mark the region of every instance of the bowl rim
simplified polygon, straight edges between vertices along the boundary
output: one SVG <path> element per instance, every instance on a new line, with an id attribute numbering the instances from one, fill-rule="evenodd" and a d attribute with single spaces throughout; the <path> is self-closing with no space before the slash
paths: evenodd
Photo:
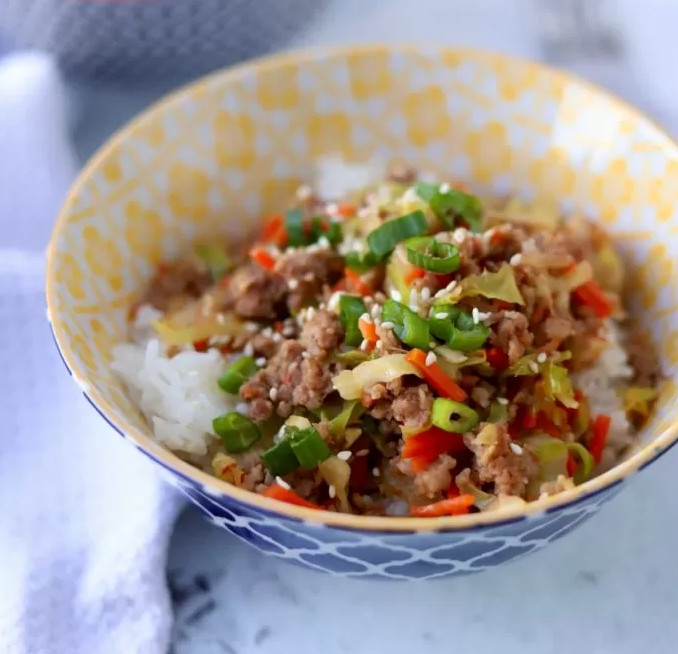
<path id="1" fill-rule="evenodd" d="M 244 75 L 291 64 L 309 63 L 319 59 L 330 60 L 352 55 L 401 54 L 410 56 L 433 53 L 452 55 L 465 59 L 493 63 L 504 62 L 575 85 L 608 100 L 616 109 L 634 121 L 649 126 L 666 142 L 662 144 L 678 162 L 678 145 L 657 122 L 632 105 L 596 85 L 569 73 L 534 61 L 481 49 L 407 43 L 398 44 L 372 43 L 363 45 L 321 46 L 270 55 L 218 70 L 180 87 L 159 99 L 113 133 L 88 160 L 69 189 L 54 226 L 47 251 L 46 280 L 47 312 L 55 343 L 68 370 L 81 387 L 86 398 L 109 425 L 162 467 L 199 486 L 209 496 L 215 498 L 224 495 L 234 501 L 264 512 L 317 527 L 332 527 L 364 532 L 406 533 L 460 531 L 501 525 L 549 513 L 577 504 L 614 487 L 661 456 L 678 441 L 678 416 L 651 442 L 608 471 L 576 487 L 546 498 L 489 512 L 450 517 L 432 518 L 367 516 L 316 510 L 283 503 L 231 485 L 210 475 L 182 460 L 151 437 L 123 420 L 92 383 L 86 382 L 87 376 L 77 356 L 67 348 L 64 327 L 57 310 L 56 293 L 56 245 L 64 231 L 83 186 L 106 159 L 138 126 L 214 82 L 226 85 Z"/>

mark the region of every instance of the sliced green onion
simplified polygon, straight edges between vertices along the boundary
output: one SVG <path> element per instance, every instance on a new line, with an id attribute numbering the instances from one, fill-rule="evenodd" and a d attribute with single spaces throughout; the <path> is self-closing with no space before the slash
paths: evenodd
<path id="1" fill-rule="evenodd" d="M 305 469 L 314 469 L 320 463 L 331 456 L 331 451 L 318 432 L 313 428 L 299 430 L 290 437 L 290 441 L 291 447 L 301 467 Z"/>
<path id="2" fill-rule="evenodd" d="M 566 443 L 567 450 L 574 455 L 577 460 L 577 470 L 573 478 L 576 484 L 580 484 L 589 479 L 595 466 L 595 460 L 592 454 L 580 443 L 575 442 L 570 443 Z"/>
<path id="3" fill-rule="evenodd" d="M 445 191 L 441 191 L 438 185 L 419 183 L 415 187 L 416 194 L 427 202 L 436 216 L 449 228 L 453 228 L 459 218 L 465 222 L 472 231 L 477 232 L 480 228 L 482 209 L 480 201 L 477 197 L 456 189 L 450 188 Z"/>
<path id="4" fill-rule="evenodd" d="M 471 352 L 479 349 L 490 335 L 490 329 L 480 322 L 476 324 L 471 316 L 452 305 L 444 304 L 434 304 L 430 311 L 429 324 L 431 332 L 438 338 L 447 342 L 450 348 L 464 352 Z"/>
<path id="5" fill-rule="evenodd" d="M 415 237 L 406 241 L 407 253 L 407 258 L 409 262 L 418 267 L 433 273 L 442 274 L 450 273 L 456 271 L 460 265 L 460 256 L 458 248 L 451 244 L 441 242 L 432 237 Z"/>
<path id="6" fill-rule="evenodd" d="M 355 349 L 345 352 L 338 352 L 333 355 L 331 359 L 332 361 L 340 363 L 350 369 L 354 368 L 360 364 L 363 363 L 369 359 L 369 355 L 365 352 L 359 349 Z"/>
<path id="7" fill-rule="evenodd" d="M 242 356 L 230 366 L 224 372 L 217 380 L 218 385 L 225 391 L 232 394 L 237 394 L 244 383 L 255 374 L 258 368 L 253 357 L 246 356 Z"/>
<path id="8" fill-rule="evenodd" d="M 367 237 L 367 241 L 371 251 L 378 257 L 382 258 L 389 254 L 396 246 L 399 243 L 411 237 L 425 234 L 429 229 L 429 225 L 422 211 L 418 210 L 403 216 L 387 221 L 379 227 L 371 232 Z"/>
<path id="9" fill-rule="evenodd" d="M 350 252 L 345 255 L 345 265 L 350 269 L 360 273 L 363 273 L 377 265 L 383 260 L 383 257 L 379 257 L 372 252 L 365 253 L 355 252 Z"/>
<path id="10" fill-rule="evenodd" d="M 456 321 L 462 310 L 453 305 L 447 304 L 434 304 L 431 308 L 429 316 L 429 325 L 431 333 L 438 338 L 446 342 L 451 336 L 455 326 Z"/>
<path id="11" fill-rule="evenodd" d="M 362 299 L 356 296 L 344 294 L 339 297 L 340 321 L 345 331 L 344 344 L 355 346 L 362 344 L 363 337 L 358 325 L 359 318 L 367 311 L 366 305 Z"/>
<path id="12" fill-rule="evenodd" d="M 210 243 L 202 243 L 195 246 L 195 254 L 208 268 L 212 277 L 215 281 L 219 280 L 227 272 L 233 267 L 233 262 L 221 246 Z"/>
<path id="13" fill-rule="evenodd" d="M 299 462 L 292 449 L 290 439 L 285 438 L 261 454 L 260 458 L 262 462 L 271 475 L 276 476 L 283 476 L 293 471 L 299 467 Z"/>
<path id="14" fill-rule="evenodd" d="M 326 230 L 322 235 L 325 236 L 331 245 L 338 245 L 343 239 L 343 232 L 340 224 L 334 221 L 330 221 Z"/>
<path id="15" fill-rule="evenodd" d="M 493 423 L 502 423 L 506 422 L 508 415 L 508 406 L 499 402 L 495 400 L 491 403 L 488 417 L 486 422 Z"/>
<path id="16" fill-rule="evenodd" d="M 356 400 L 351 401 L 345 401 L 342 410 L 333 418 L 329 422 L 329 430 L 335 437 L 339 437 L 343 435 L 349 423 L 358 419 L 362 413 L 363 409 L 362 405 Z"/>
<path id="17" fill-rule="evenodd" d="M 406 307 L 403 307 L 404 311 L 402 325 L 395 325 L 393 330 L 396 335 L 402 342 L 411 347 L 425 350 L 429 349 L 430 338 L 428 321 Z"/>
<path id="18" fill-rule="evenodd" d="M 433 403 L 431 419 L 432 424 L 448 432 L 462 434 L 468 432 L 479 423 L 479 417 L 476 411 L 464 404 L 444 398 L 436 398 Z"/>
<path id="19" fill-rule="evenodd" d="M 429 322 L 403 304 L 389 298 L 383 303 L 381 321 L 394 323 L 393 331 L 400 340 L 411 347 L 428 350 L 430 341 Z"/>
<path id="20" fill-rule="evenodd" d="M 364 434 L 370 437 L 378 451 L 384 456 L 391 458 L 393 455 L 393 451 L 389 448 L 384 435 L 379 430 L 379 424 L 376 419 L 369 415 L 364 415 L 361 419 L 361 428 Z"/>
<path id="21" fill-rule="evenodd" d="M 302 212 L 298 209 L 287 210 L 285 214 L 285 227 L 289 246 L 298 247 L 305 245 L 307 243 L 307 239 Z"/>
<path id="22" fill-rule="evenodd" d="M 404 305 L 390 298 L 383 302 L 381 318 L 382 322 L 392 322 L 396 324 L 401 324 L 403 320 L 404 310 L 408 308 Z"/>
<path id="23" fill-rule="evenodd" d="M 229 412 L 218 417 L 213 420 L 213 430 L 222 440 L 225 450 L 230 453 L 237 453 L 245 451 L 261 438 L 261 433 L 257 425 L 246 417 L 236 412 Z"/>

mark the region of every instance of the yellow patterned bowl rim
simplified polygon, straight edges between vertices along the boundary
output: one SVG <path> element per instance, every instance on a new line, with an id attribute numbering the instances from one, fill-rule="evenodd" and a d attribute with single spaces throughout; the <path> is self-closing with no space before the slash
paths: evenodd
<path id="1" fill-rule="evenodd" d="M 401 532 L 460 531 L 507 522 L 563 508 L 603 491 L 639 471 L 667 451 L 678 439 L 678 416 L 672 419 L 655 439 L 610 470 L 570 490 L 520 506 L 509 506 L 498 511 L 453 517 L 429 518 L 361 516 L 315 510 L 281 503 L 231 485 L 205 473 L 180 459 L 140 430 L 116 417 L 117 413 L 92 383 L 87 385 L 87 375 L 75 352 L 70 347 L 56 309 L 56 243 L 69 221 L 69 216 L 84 185 L 105 159 L 123 143 L 137 127 L 173 103 L 198 93 L 208 84 L 217 81 L 224 84 L 247 72 L 255 74 L 284 65 L 309 63 L 321 56 L 327 58 L 354 56 L 399 54 L 413 56 L 422 53 L 422 47 L 414 43 L 398 45 L 378 44 L 320 47 L 264 57 L 212 73 L 178 89 L 157 101 L 113 134 L 89 160 L 71 187 L 56 221 L 47 252 L 46 293 L 48 311 L 55 339 L 65 363 L 75 379 L 85 382 L 88 397 L 110 424 L 148 454 L 166 467 L 199 484 L 216 497 L 222 494 L 243 504 L 318 526 L 329 526 L 361 531 Z M 436 52 L 470 61 L 519 66 L 527 72 L 551 76 L 555 81 L 571 83 L 604 99 L 631 121 L 651 126 L 663 138 L 662 148 L 669 152 L 672 160 L 678 161 L 678 145 L 661 126 L 631 105 L 591 83 L 563 71 L 522 58 L 472 48 L 444 47 L 435 47 Z"/>

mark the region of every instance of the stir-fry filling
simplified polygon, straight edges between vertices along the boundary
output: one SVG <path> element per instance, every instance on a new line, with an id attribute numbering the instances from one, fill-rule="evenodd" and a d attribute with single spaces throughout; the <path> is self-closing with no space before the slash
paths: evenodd
<path id="1" fill-rule="evenodd" d="M 169 357 L 185 351 L 218 351 L 224 362 L 218 391 L 233 398 L 234 411 L 214 416 L 208 458 L 198 461 L 228 482 L 286 502 L 319 509 L 377 515 L 443 516 L 494 509 L 510 501 L 529 501 L 567 489 L 612 466 L 647 419 L 656 395 L 658 364 L 648 340 L 626 329 L 622 303 L 623 265 L 607 235 L 598 226 L 579 218 L 561 219 L 554 207 L 513 201 L 482 202 L 460 185 L 423 183 L 401 170 L 397 177 L 330 203 L 305 187 L 298 191 L 294 207 L 269 219 L 244 259 L 218 243 L 201 244 L 190 258 L 162 264 L 141 303 L 164 312 L 153 328 Z"/>

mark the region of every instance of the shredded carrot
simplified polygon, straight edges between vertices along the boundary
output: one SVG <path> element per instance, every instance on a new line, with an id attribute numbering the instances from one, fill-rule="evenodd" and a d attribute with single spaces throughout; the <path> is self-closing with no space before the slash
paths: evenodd
<path id="1" fill-rule="evenodd" d="M 261 241 L 268 243 L 273 242 L 283 245 L 286 240 L 286 237 L 284 225 L 284 220 L 282 214 L 274 214 L 267 219 L 264 225 L 261 236 Z"/>
<path id="2" fill-rule="evenodd" d="M 462 401 L 466 399 L 467 395 L 463 389 L 443 371 L 438 364 L 434 362 L 430 365 L 426 365 L 427 354 L 419 349 L 414 349 L 406 354 L 406 360 L 414 365 L 422 374 L 428 383 L 443 397 L 451 399 L 455 401 Z"/>
<path id="3" fill-rule="evenodd" d="M 347 290 L 346 279 L 341 279 L 339 282 L 332 287 L 332 292 L 338 292 Z"/>
<path id="4" fill-rule="evenodd" d="M 421 472 L 434 462 L 441 454 L 446 453 L 457 455 L 464 453 L 466 449 L 462 435 L 445 431 L 437 427 L 432 427 L 425 431 L 405 440 L 402 452 L 402 458 L 411 460 L 411 464 L 415 472 Z"/>
<path id="5" fill-rule="evenodd" d="M 273 257 L 266 249 L 258 247 L 254 247 L 250 252 L 250 258 L 263 268 L 267 270 L 271 270 L 275 265 L 275 260 Z"/>
<path id="6" fill-rule="evenodd" d="M 591 280 L 576 288 L 573 293 L 577 300 L 586 306 L 590 307 L 599 318 L 604 318 L 608 317 L 613 313 L 614 305 L 610 300 L 605 293 L 594 280 Z"/>
<path id="7" fill-rule="evenodd" d="M 413 517 L 437 517 L 459 515 L 467 514 L 475 501 L 472 495 L 465 494 L 457 497 L 444 499 L 434 503 L 418 507 L 412 507 L 410 513 Z"/>
<path id="8" fill-rule="evenodd" d="M 486 350 L 486 360 L 494 369 L 502 371 L 509 367 L 509 360 L 507 355 L 498 347 L 491 347 Z"/>
<path id="9" fill-rule="evenodd" d="M 450 486 L 448 488 L 445 493 L 447 498 L 450 499 L 458 497 L 462 494 L 461 493 L 455 482 L 452 482 Z"/>
<path id="10" fill-rule="evenodd" d="M 606 415 L 598 415 L 593 422 L 592 427 L 592 432 L 588 444 L 588 448 L 597 465 L 601 462 L 603 452 L 605 448 L 608 435 L 611 423 L 611 418 Z"/>
<path id="11" fill-rule="evenodd" d="M 293 491 L 282 486 L 276 483 L 274 483 L 263 491 L 261 495 L 294 505 L 323 510 L 323 507 L 306 500 L 298 495 Z"/>
<path id="12" fill-rule="evenodd" d="M 349 218 L 353 217 L 356 213 L 357 209 L 357 205 L 348 202 L 338 203 L 335 214 L 342 218 Z"/>
<path id="13" fill-rule="evenodd" d="M 360 318 L 358 322 L 358 326 L 363 337 L 368 343 L 372 345 L 376 344 L 378 337 L 375 326 L 373 322 L 369 322 Z"/>
<path id="14" fill-rule="evenodd" d="M 416 279 L 422 278 L 427 272 L 423 269 L 415 266 L 411 268 L 411 270 L 406 273 L 404 277 L 404 280 L 407 285 L 409 285 Z"/>
<path id="15" fill-rule="evenodd" d="M 511 310 L 514 305 L 510 302 L 498 299 L 492 300 L 492 305 L 497 311 L 502 310 Z"/>
<path id="16" fill-rule="evenodd" d="M 543 411 L 536 415 L 536 422 L 535 427 L 545 432 L 554 438 L 562 439 L 563 435 L 562 431 Z"/>
<path id="17" fill-rule="evenodd" d="M 568 476 L 573 477 L 576 473 L 578 466 L 576 461 L 572 453 L 568 453 L 568 460 L 567 458 L 566 468 Z"/>
<path id="18" fill-rule="evenodd" d="M 371 294 L 371 288 L 363 281 L 361 276 L 355 271 L 349 268 L 345 268 L 344 274 L 348 284 L 354 290 L 362 296 L 366 296 Z"/>
<path id="19" fill-rule="evenodd" d="M 208 348 L 208 339 L 203 339 L 205 340 L 195 341 L 193 344 L 194 349 L 198 352 L 206 352 Z"/>
<path id="20" fill-rule="evenodd" d="M 523 429 L 528 430 L 536 428 L 538 423 L 538 415 L 534 413 L 528 409 L 524 413 L 522 421 L 522 425 Z"/>

